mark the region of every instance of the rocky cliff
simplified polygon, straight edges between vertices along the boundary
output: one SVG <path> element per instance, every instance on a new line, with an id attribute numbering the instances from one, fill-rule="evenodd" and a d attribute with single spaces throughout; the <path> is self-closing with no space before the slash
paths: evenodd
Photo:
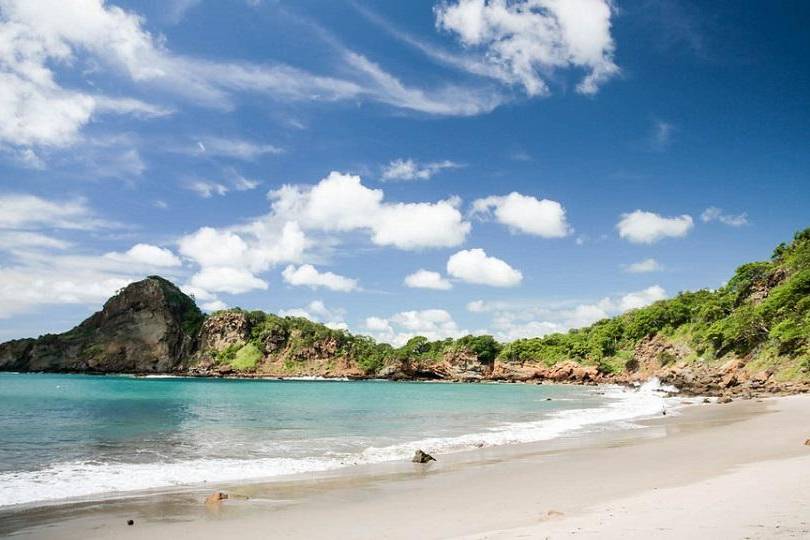
<path id="1" fill-rule="evenodd" d="M 203 316 L 193 301 L 170 282 L 157 276 L 152 276 L 131 284 L 106 302 L 102 309 L 71 330 L 65 333 L 44 335 L 37 339 L 22 339 L 0 344 L 0 370 L 29 371 L 158 373 L 173 372 L 186 367 L 185 363 L 195 350 L 195 341 Z"/>

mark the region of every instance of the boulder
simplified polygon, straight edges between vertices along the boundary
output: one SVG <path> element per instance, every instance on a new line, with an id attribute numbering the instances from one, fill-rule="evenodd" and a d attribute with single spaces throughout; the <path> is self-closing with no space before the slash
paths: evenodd
<path id="1" fill-rule="evenodd" d="M 423 463 L 421 464 L 427 463 L 431 461 L 437 461 L 434 457 L 428 454 L 420 449 L 417 449 L 411 461 L 415 463 Z"/>

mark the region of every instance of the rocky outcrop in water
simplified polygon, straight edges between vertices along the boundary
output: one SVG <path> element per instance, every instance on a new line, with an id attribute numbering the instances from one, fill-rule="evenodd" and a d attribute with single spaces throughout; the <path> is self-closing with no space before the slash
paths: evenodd
<path id="1" fill-rule="evenodd" d="M 190 358 L 195 346 L 195 341 L 203 316 L 193 301 L 170 282 L 157 276 L 151 276 L 141 281 L 130 284 L 106 302 L 102 309 L 71 330 L 62 334 L 49 334 L 36 339 L 23 339 L 0 344 L 0 370 L 29 371 L 162 373 L 174 372 L 186 368 L 184 361 Z"/>

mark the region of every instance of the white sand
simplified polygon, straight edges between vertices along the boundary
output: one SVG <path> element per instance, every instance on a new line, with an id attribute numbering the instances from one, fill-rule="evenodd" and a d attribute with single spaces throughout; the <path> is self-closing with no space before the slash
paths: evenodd
<path id="1" fill-rule="evenodd" d="M 199 492 L 145 497 L 138 500 L 0 515 L 0 535 L 12 533 L 21 538 L 211 539 L 298 538 L 407 539 L 459 538 L 474 539 L 534 538 L 810 538 L 810 447 L 802 445 L 810 435 L 810 395 L 690 407 L 681 417 L 672 415 L 650 422 L 647 428 L 553 443 L 485 450 L 452 456 L 438 456 L 440 461 L 427 467 L 408 463 L 359 469 L 307 479 L 254 486 L 230 486 L 229 491 L 249 495 L 250 500 L 227 500 L 217 509 L 205 509 Z M 131 528 L 125 524 L 129 517 L 137 522 Z"/>

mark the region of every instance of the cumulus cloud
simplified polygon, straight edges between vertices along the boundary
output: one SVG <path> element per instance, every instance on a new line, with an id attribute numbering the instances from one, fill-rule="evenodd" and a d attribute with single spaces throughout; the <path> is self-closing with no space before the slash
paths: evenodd
<path id="1" fill-rule="evenodd" d="M 436 26 L 455 35 L 465 47 L 482 51 L 486 62 L 509 74 L 511 80 L 521 85 L 530 96 L 549 94 L 549 89 L 546 80 L 552 77 L 555 71 L 567 68 L 586 71 L 586 75 L 577 85 L 577 92 L 589 95 L 597 93 L 600 85 L 619 73 L 619 68 L 613 61 L 615 45 L 610 32 L 613 11 L 609 0 L 568 0 L 564 1 L 544 0 L 453 0 L 439 3 L 435 8 Z"/>
<path id="2" fill-rule="evenodd" d="M 298 267 L 293 265 L 289 265 L 283 270 L 282 274 L 284 281 L 294 286 L 307 286 L 313 289 L 323 287 L 335 291 L 346 292 L 350 292 L 358 289 L 358 285 L 357 280 L 349 278 L 330 272 L 320 272 L 313 266 L 309 264 L 305 264 Z"/>
<path id="3" fill-rule="evenodd" d="M 686 214 L 674 217 L 664 217 L 654 213 L 640 210 L 622 215 L 617 225 L 620 237 L 634 243 L 651 244 L 668 237 L 676 238 L 686 236 L 693 227 L 693 218 Z"/>
<path id="4" fill-rule="evenodd" d="M 488 256 L 482 248 L 458 251 L 447 260 L 447 273 L 452 276 L 468 283 L 487 285 L 497 287 L 513 287 L 519 285 L 523 278 L 522 273 L 512 267 L 502 260 L 495 257 Z"/>
<path id="5" fill-rule="evenodd" d="M 472 214 L 481 217 L 485 217 L 493 213 L 496 220 L 513 230 L 546 238 L 557 238 L 567 236 L 572 231 L 566 220 L 566 211 L 560 203 L 546 199 L 539 200 L 534 197 L 513 192 L 505 196 L 492 196 L 475 200 L 472 206 Z"/>
<path id="6" fill-rule="evenodd" d="M 663 267 L 655 258 L 649 258 L 638 262 L 630 264 L 625 267 L 625 271 L 629 273 L 649 273 L 659 271 L 663 269 Z"/>
<path id="7" fill-rule="evenodd" d="M 472 226 L 464 220 L 458 208 L 460 201 L 452 198 L 432 203 L 389 203 L 384 201 L 384 194 L 382 190 L 368 188 L 362 184 L 359 176 L 333 172 L 314 186 L 285 186 L 270 193 L 274 213 L 279 216 L 297 220 L 305 229 L 341 232 L 360 230 L 369 232 L 373 243 L 382 246 L 392 246 L 406 250 L 455 246 L 463 242 Z"/>
<path id="8" fill-rule="evenodd" d="M 300 261 L 310 242 L 296 222 L 281 223 L 274 219 L 260 218 L 245 224 L 225 229 L 204 227 L 178 240 L 179 253 L 199 265 L 200 269 L 185 286 L 199 298 L 212 301 L 216 299 L 213 293 L 220 292 L 237 293 L 267 288 L 267 283 L 254 275 L 265 271 L 278 264 L 288 262 L 292 263 Z"/>
<path id="9" fill-rule="evenodd" d="M 469 333 L 459 327 L 448 311 L 441 309 L 425 309 L 399 312 L 387 318 L 377 317 L 371 317 L 367 318 L 364 325 L 367 333 L 376 339 L 397 346 L 403 345 L 411 338 L 417 336 L 423 336 L 431 340 L 436 340 L 451 337 L 460 337 Z"/>
<path id="10" fill-rule="evenodd" d="M 204 268 L 192 276 L 189 285 L 194 288 L 212 293 L 216 293 L 220 292 L 234 294 L 238 294 L 248 292 L 254 290 L 265 290 L 269 287 L 265 281 L 255 276 L 247 270 L 233 267 L 218 267 L 214 266 Z"/>
<path id="11" fill-rule="evenodd" d="M 462 166 L 455 162 L 447 160 L 437 162 L 419 163 L 411 159 L 395 159 L 385 166 L 382 173 L 381 180 L 386 181 L 398 181 L 427 180 L 431 178 L 440 171 L 446 169 L 458 168 Z"/>
<path id="12" fill-rule="evenodd" d="M 127 251 L 123 253 L 113 252 L 107 253 L 105 257 L 118 261 L 144 264 L 159 267 L 176 267 L 182 265 L 181 261 L 171 250 L 148 244 L 139 243 L 135 245 Z"/>
<path id="13" fill-rule="evenodd" d="M 269 193 L 271 208 L 269 213 L 236 226 L 221 228 L 204 227 L 178 239 L 179 253 L 199 266 L 201 271 L 211 268 L 217 270 L 193 277 L 187 286 L 195 288 L 195 294 L 208 293 L 210 302 L 215 299 L 213 293 L 239 289 L 250 290 L 266 283 L 257 276 L 278 264 L 305 265 L 286 268 L 284 276 L 290 284 L 328 287 L 334 290 L 352 290 L 358 288 L 356 281 L 329 272 L 323 273 L 311 266 L 314 256 L 307 251 L 337 245 L 341 233 L 365 232 L 373 244 L 409 250 L 455 246 L 463 242 L 472 226 L 464 219 L 458 208 L 460 200 L 450 199 L 436 202 L 398 203 L 384 201 L 384 191 L 365 187 L 358 176 L 333 172 L 315 185 L 286 185 Z M 238 270 L 242 285 L 232 286 L 231 279 L 236 273 L 223 273 L 223 267 Z M 217 285 L 217 277 L 226 278 L 223 284 Z"/>
<path id="14" fill-rule="evenodd" d="M 420 269 L 404 278 L 404 283 L 407 287 L 414 288 L 422 288 L 440 290 L 448 290 L 452 288 L 452 284 L 439 273 L 422 269 Z"/>
<path id="15" fill-rule="evenodd" d="M 715 207 L 709 207 L 701 213 L 701 220 L 705 223 L 709 223 L 715 221 L 734 227 L 740 227 L 748 224 L 748 218 L 746 213 L 736 214 L 737 215 L 724 213 L 722 209 Z"/>

